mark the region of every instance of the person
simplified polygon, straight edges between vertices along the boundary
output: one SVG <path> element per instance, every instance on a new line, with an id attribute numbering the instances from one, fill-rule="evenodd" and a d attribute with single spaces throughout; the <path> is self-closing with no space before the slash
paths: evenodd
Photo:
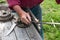
<path id="1" fill-rule="evenodd" d="M 15 10 L 20 17 L 21 21 L 25 23 L 25 24 L 29 24 L 31 22 L 31 18 L 28 12 L 27 14 L 23 9 L 24 8 L 28 8 L 26 7 L 30 8 L 30 9 L 37 18 L 38 19 L 39 19 L 41 23 L 41 27 L 40 34 L 43 40 L 44 40 L 43 32 L 42 23 L 42 12 L 41 8 L 39 4 L 40 4 L 44 1 L 42 0 L 7 0 L 8 4 L 9 4 L 9 8 Z M 56 0 L 57 3 L 60 4 L 60 0 Z"/>
<path id="2" fill-rule="evenodd" d="M 20 17 L 21 21 L 25 23 L 25 24 L 29 24 L 31 22 L 31 18 L 29 14 L 29 13 L 26 12 L 22 9 L 24 8 L 28 8 L 26 7 L 30 8 L 30 9 L 36 17 L 36 18 L 40 20 L 41 24 L 41 27 L 40 34 L 43 40 L 44 40 L 43 34 L 42 21 L 42 11 L 40 5 L 41 4 L 43 0 L 7 0 L 8 4 L 9 4 L 9 8 L 17 12 L 17 13 Z"/>

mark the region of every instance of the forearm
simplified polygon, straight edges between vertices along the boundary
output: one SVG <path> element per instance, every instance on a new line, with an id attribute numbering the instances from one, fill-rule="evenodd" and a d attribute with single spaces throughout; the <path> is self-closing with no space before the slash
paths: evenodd
<path id="1" fill-rule="evenodd" d="M 13 9 L 19 14 L 20 17 L 22 15 L 24 11 L 23 10 L 19 5 L 15 5 L 14 7 L 13 5 Z"/>

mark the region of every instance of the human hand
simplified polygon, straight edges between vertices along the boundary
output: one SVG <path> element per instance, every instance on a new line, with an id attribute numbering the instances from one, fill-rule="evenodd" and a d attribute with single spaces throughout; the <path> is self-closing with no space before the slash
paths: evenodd
<path id="1" fill-rule="evenodd" d="M 29 14 L 30 13 L 27 13 L 23 11 L 20 16 L 21 21 L 26 24 L 30 24 L 31 20 L 31 18 Z"/>

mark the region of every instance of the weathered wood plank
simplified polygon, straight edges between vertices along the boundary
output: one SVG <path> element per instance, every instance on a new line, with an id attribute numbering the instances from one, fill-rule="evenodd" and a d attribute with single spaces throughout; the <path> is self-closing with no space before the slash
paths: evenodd
<path id="1" fill-rule="evenodd" d="M 0 23 L 0 28 L 1 36 L 0 34 L 1 39 L 0 40 L 16 40 L 15 34 L 14 31 L 10 34 L 8 36 L 4 36 L 10 29 L 12 24 L 10 23 L 12 22 L 7 22 L 5 23 Z"/>
<path id="2" fill-rule="evenodd" d="M 10 33 L 12 34 L 8 34 L 10 35 L 3 37 L 5 36 L 0 36 L 0 40 L 42 40 L 39 34 L 33 25 L 32 23 L 31 26 L 27 28 L 20 28 L 16 26 L 12 32 Z M 6 23 L 8 25 L 4 25 L 7 26 L 2 28 L 4 28 L 3 33 L 4 34 L 5 34 L 9 31 L 11 27 L 11 23 L 9 22 Z M 4 24 L 5 24 L 5 23 L 4 23 Z"/>
<path id="3" fill-rule="evenodd" d="M 25 28 L 21 28 L 17 27 L 14 29 L 18 40 L 30 40 L 26 32 Z"/>
<path id="4" fill-rule="evenodd" d="M 30 39 L 31 40 L 42 40 L 39 34 L 33 25 L 32 23 L 31 26 L 28 28 L 26 28 L 26 31 Z"/>
<path id="5" fill-rule="evenodd" d="M 2 37 L 2 40 L 17 40 L 16 37 L 15 32 L 14 34 L 14 30 L 9 36 Z"/>
<path id="6" fill-rule="evenodd" d="M 17 27 L 14 29 L 16 33 L 17 39 L 20 40 L 42 40 L 39 34 L 33 25 L 33 23 L 30 27 L 26 28 L 21 28 Z"/>

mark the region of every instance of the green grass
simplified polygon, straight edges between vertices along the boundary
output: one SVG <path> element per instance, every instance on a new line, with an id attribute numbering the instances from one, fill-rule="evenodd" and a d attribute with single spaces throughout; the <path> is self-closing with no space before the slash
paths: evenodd
<path id="1" fill-rule="evenodd" d="M 43 14 L 42 18 L 43 16 L 43 22 L 51 22 L 51 18 L 52 19 L 56 22 L 60 22 L 60 5 L 57 4 L 55 0 L 44 0 L 44 1 L 41 5 Z M 44 34 L 44 36 L 45 40 L 60 40 L 60 25 L 56 25 L 56 27 L 52 27 L 54 26 L 52 25 L 43 24 Z"/>
<path id="2" fill-rule="evenodd" d="M 0 0 L 0 3 L 5 3 L 6 0 Z"/>

